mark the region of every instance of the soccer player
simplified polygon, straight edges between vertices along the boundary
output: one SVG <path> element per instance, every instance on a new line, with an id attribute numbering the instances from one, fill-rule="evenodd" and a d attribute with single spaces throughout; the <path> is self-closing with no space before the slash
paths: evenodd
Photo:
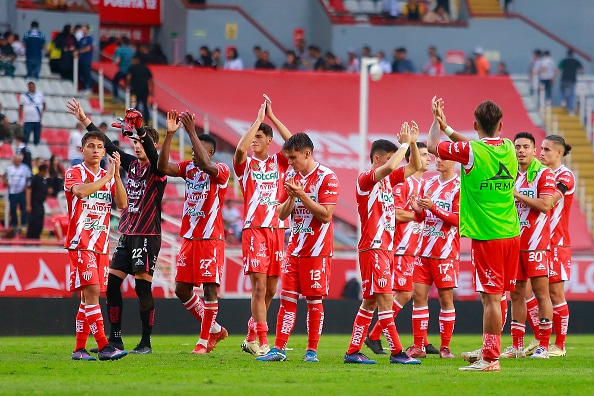
<path id="1" fill-rule="evenodd" d="M 316 162 L 313 157 L 314 144 L 306 133 L 299 133 L 290 137 L 283 145 L 283 153 L 292 169 L 285 175 L 284 188 L 279 200 L 278 214 L 281 221 L 291 216 L 291 234 L 281 271 L 281 281 L 280 308 L 277 316 L 276 335 L 274 347 L 266 355 L 255 358 L 260 361 L 286 361 L 285 347 L 295 324 L 297 309 L 297 302 L 300 294 L 307 298 L 307 321 L 308 343 L 307 350 L 303 358 L 304 362 L 318 362 L 317 349 L 323 325 L 324 311 L 322 300 L 328 293 L 331 264 L 333 253 L 333 234 L 332 219 L 339 192 L 339 182 L 334 172 L 328 168 Z"/>
<path id="2" fill-rule="evenodd" d="M 415 212 L 415 221 L 424 224 L 418 257 L 420 257 L 413 274 L 413 313 L 412 317 L 414 344 L 405 351 L 410 356 L 424 357 L 425 353 L 423 343 L 426 338 L 429 319 L 428 294 L 432 283 L 437 287 L 440 306 L 439 324 L 441 341 L 439 352 L 440 358 L 455 358 L 449 348 L 455 324 L 456 316 L 454 305 L 454 288 L 458 287 L 460 244 L 460 238 L 458 228 L 459 222 L 460 178 L 454 171 L 454 161 L 438 158 L 436 160 L 436 168 L 439 174 L 424 182 L 422 193 L 412 200 L 412 207 Z"/>
<path id="3" fill-rule="evenodd" d="M 211 161 L 216 149 L 216 140 L 208 134 L 197 134 L 195 128 L 195 115 L 185 112 L 178 115 L 177 111 L 173 110 L 167 113 L 167 132 L 158 161 L 158 170 L 169 176 L 184 178 L 186 187 L 185 199 L 180 236 L 184 238 L 176 264 L 176 295 L 190 313 L 202 323 L 199 340 L 192 352 L 194 354 L 206 354 L 213 350 L 217 343 L 228 336 L 228 332 L 216 322 L 218 307 L 217 287 L 220 285 L 224 260 L 224 224 L 222 216 L 222 209 L 230 175 L 230 169 L 226 164 Z M 175 163 L 169 162 L 170 147 L 173 136 L 182 123 L 192 143 L 192 160 Z M 202 286 L 204 293 L 204 303 L 193 291 L 194 286 Z"/>
<path id="4" fill-rule="evenodd" d="M 394 236 L 394 265 L 392 271 L 393 296 L 394 300 L 392 309 L 395 320 L 406 303 L 411 300 L 413 292 L 412 280 L 417 252 L 423 225 L 415 221 L 414 212 L 410 204 L 421 191 L 423 181 L 422 176 L 430 167 L 431 157 L 427 150 L 426 144 L 422 142 L 416 142 L 421 160 L 421 168 L 403 182 L 396 185 L 393 190 L 396 210 L 396 222 Z M 382 332 L 380 325 L 378 321 L 363 342 L 376 354 L 385 354 L 380 339 Z M 440 353 L 426 339 L 425 348 L 426 353 Z M 409 163 L 411 152 L 410 147 L 406 153 L 405 158 Z"/>
<path id="5" fill-rule="evenodd" d="M 76 343 L 71 358 L 75 360 L 97 360 L 86 351 L 86 344 L 89 334 L 92 333 L 98 346 L 98 356 L 100 360 L 116 360 L 126 356 L 127 352 L 113 347 L 108 341 L 104 331 L 103 319 L 99 303 L 100 292 L 106 291 L 108 264 L 109 234 L 110 217 L 113 200 L 119 209 L 124 209 L 127 205 L 126 192 L 119 173 L 120 159 L 118 152 L 113 154 L 107 171 L 100 167 L 100 161 L 105 155 L 105 142 L 103 134 L 96 132 L 87 132 L 82 139 L 83 162 L 68 169 L 65 176 L 65 194 L 68 205 L 69 226 L 64 246 L 68 250 L 70 261 L 70 269 L 69 290 L 81 292 L 81 301 L 76 318 Z"/>
<path id="6" fill-rule="evenodd" d="M 473 279 L 477 290 L 481 293 L 481 299 L 483 306 L 483 345 L 481 358 L 468 366 L 459 369 L 463 371 L 500 371 L 499 361 L 502 329 L 501 302 L 502 296 L 505 292 L 514 290 L 519 257 L 519 239 L 520 227 L 514 199 L 515 181 L 518 169 L 513 142 L 498 136 L 502 128 L 503 113 L 498 105 L 491 101 L 484 101 L 475 108 L 474 114 L 475 120 L 473 125 L 480 139 L 470 141 L 447 125 L 442 99 L 432 99 L 432 108 L 434 119 L 428 136 L 428 151 L 444 159 L 462 163 L 460 195 L 460 236 L 471 238 L 471 256 L 475 271 Z M 440 142 L 440 129 L 450 138 L 454 142 Z"/>
<path id="7" fill-rule="evenodd" d="M 360 174 L 357 180 L 357 189 L 356 193 L 359 216 L 361 223 L 361 237 L 359 243 L 359 264 L 362 281 L 363 300 L 354 322 L 350 344 L 344 358 L 344 363 L 367 364 L 376 364 L 375 360 L 370 359 L 360 352 L 364 338 L 372 319 L 374 310 L 378 308 L 378 321 L 382 331 L 388 342 L 391 353 L 390 363 L 411 364 L 420 364 L 419 360 L 409 357 L 403 350 L 395 324 L 392 308 L 394 300 L 392 294 L 392 272 L 394 257 L 392 250 L 394 243 L 395 210 L 393 187 L 418 170 L 422 166 L 416 142 L 418 135 L 418 126 L 412 121 L 412 129 L 407 122 L 402 125 L 398 140 L 401 145 L 399 149 L 390 141 L 382 139 L 373 142 L 370 153 L 371 169 Z M 407 151 L 412 143 L 411 158 L 412 162 L 405 166 L 397 168 Z"/>
<path id="8" fill-rule="evenodd" d="M 537 332 L 540 345 L 531 357 L 538 358 L 548 358 L 549 341 L 552 330 L 552 307 L 549 292 L 549 281 L 548 276 L 549 266 L 548 259 L 550 235 L 550 225 L 549 212 L 552 206 L 553 196 L 556 192 L 554 174 L 535 157 L 536 153 L 535 140 L 532 134 L 525 132 L 519 132 L 514 138 L 514 143 L 519 166 L 519 171 L 514 193 L 521 227 L 520 244 L 520 258 L 515 291 L 511 292 L 512 310 L 511 330 L 512 344 L 502 352 L 501 358 L 512 358 L 525 357 L 524 345 L 525 323 L 527 314 L 525 298 L 528 278 L 536 298 L 540 315 Z"/>
<path id="9" fill-rule="evenodd" d="M 159 140 L 158 132 L 153 128 L 141 126 L 142 116 L 140 112 L 132 109 L 127 111 L 122 128 L 126 129 L 126 133 L 133 134 L 136 130 L 136 136 L 132 137 L 136 156 L 129 154 L 120 149 L 105 135 L 105 147 L 108 155 L 118 151 L 121 161 L 121 165 L 127 172 L 126 190 L 128 198 L 128 206 L 122 210 L 118 231 L 121 235 L 110 265 L 106 295 L 108 315 L 111 327 L 110 331 L 109 342 L 119 349 L 124 349 L 121 333 L 121 320 L 123 304 L 121 285 L 128 274 L 135 277 L 135 290 L 139 300 L 139 310 L 142 327 L 141 341 L 129 353 L 142 354 L 152 353 L 151 336 L 154 321 L 155 307 L 152 292 L 152 280 L 158 255 L 161 247 L 161 203 L 168 177 L 157 169 L 158 156 L 155 147 Z M 86 115 L 80 104 L 75 98 L 67 103 L 67 112 L 74 115 L 89 131 L 100 131 Z"/>
<path id="10" fill-rule="evenodd" d="M 564 287 L 564 282 L 570 280 L 571 260 L 571 246 L 569 230 L 569 216 L 575 190 L 575 179 L 573 173 L 561 163 L 561 159 L 571 151 L 571 146 L 559 135 L 549 135 L 542 141 L 540 157 L 541 162 L 552 170 L 555 177 L 556 189 L 553 199 L 554 205 L 550 216 L 551 240 L 551 249 L 549 257 L 549 289 L 553 311 L 553 329 L 555 333 L 555 343 L 549 346 L 548 352 L 550 357 L 566 356 L 565 344 L 569 319 L 569 309 L 565 298 Z M 527 354 L 535 350 L 542 343 L 533 341 L 526 349 Z"/>
<path id="11" fill-rule="evenodd" d="M 269 147 L 273 138 L 273 131 L 270 125 L 263 122 L 267 115 L 285 141 L 290 137 L 291 133 L 273 113 L 271 100 L 265 95 L 265 100 L 260 107 L 256 120 L 240 140 L 233 159 L 233 166 L 242 190 L 244 201 L 244 227 L 242 233 L 242 253 L 244 264 L 244 274 L 249 276 L 252 286 L 251 310 L 252 316 L 248 322 L 248 334 L 241 346 L 244 351 L 257 356 L 262 356 L 269 352 L 267 313 L 271 301 L 275 294 L 284 251 L 284 228 L 280 228 L 277 210 L 279 185 L 287 170 L 288 163 L 285 157 L 280 153 L 269 155 Z M 248 157 L 247 152 L 250 146 L 254 155 Z"/>

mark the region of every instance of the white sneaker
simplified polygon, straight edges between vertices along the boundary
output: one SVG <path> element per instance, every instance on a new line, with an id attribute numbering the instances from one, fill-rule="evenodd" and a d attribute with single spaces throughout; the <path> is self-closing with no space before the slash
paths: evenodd
<path id="1" fill-rule="evenodd" d="M 536 339 L 533 339 L 527 347 L 524 347 L 524 351 L 527 356 L 530 355 L 532 355 L 538 347 L 540 342 Z"/>
<path id="2" fill-rule="evenodd" d="M 473 363 L 481 359 L 482 359 L 482 348 L 480 348 L 473 351 L 467 352 L 463 352 L 461 355 L 462 359 L 469 362 L 469 363 Z"/>
<path id="3" fill-rule="evenodd" d="M 468 366 L 463 367 L 459 368 L 459 371 L 491 371 L 500 372 L 500 365 L 498 360 L 492 362 L 488 362 L 482 359 L 481 359 Z"/>
<path id="4" fill-rule="evenodd" d="M 524 358 L 527 356 L 526 355 L 523 349 L 516 349 L 513 345 L 506 348 L 505 348 L 503 352 L 501 353 L 500 358 Z"/>
<path id="5" fill-rule="evenodd" d="M 260 348 L 259 345 L 258 341 L 248 341 L 244 339 L 244 340 L 241 345 L 241 348 L 243 352 L 249 353 L 255 356 L 259 356 L 258 353 Z"/>
<path id="6" fill-rule="evenodd" d="M 531 358 L 549 359 L 549 353 L 547 349 L 545 347 L 539 346 L 531 356 Z"/>
<path id="7" fill-rule="evenodd" d="M 562 357 L 566 356 L 566 350 L 560 348 L 554 344 L 550 345 L 549 346 L 548 351 L 548 355 L 551 357 Z"/>
<path id="8" fill-rule="evenodd" d="M 257 356 L 262 356 L 266 355 L 270 351 L 270 347 L 269 344 L 264 344 L 260 346 L 258 352 L 257 351 Z"/>

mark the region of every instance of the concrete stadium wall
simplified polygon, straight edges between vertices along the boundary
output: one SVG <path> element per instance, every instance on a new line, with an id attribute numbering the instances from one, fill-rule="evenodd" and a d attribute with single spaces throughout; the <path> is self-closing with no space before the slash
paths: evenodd
<path id="1" fill-rule="evenodd" d="M 2 317 L 0 324 L 0 336 L 57 335 L 74 335 L 74 319 L 79 302 L 76 298 L 64 299 L 0 298 L 0 310 Z M 157 299 L 156 307 L 154 334 L 192 334 L 197 337 L 200 326 L 177 299 Z M 351 332 L 353 321 L 361 302 L 350 300 L 326 300 L 324 304 L 325 310 L 324 333 L 347 334 Z M 234 335 L 245 333 L 247 320 L 250 316 L 250 300 L 220 300 L 217 320 Z M 463 302 L 457 301 L 456 305 L 457 317 L 455 332 L 459 334 L 480 334 L 482 330 L 482 305 L 479 301 Z M 594 328 L 594 318 L 591 314 L 592 302 L 583 302 L 569 301 L 571 317 L 569 330 L 570 334 L 591 333 Z M 140 334 L 141 330 L 137 299 L 124 299 L 123 316 L 123 328 L 124 338 L 129 334 Z M 411 304 L 407 304 L 396 319 L 399 332 L 405 334 L 411 334 Z M 438 322 L 439 306 L 437 300 L 430 300 L 429 304 L 431 315 L 429 334 L 439 334 Z M 306 307 L 305 300 L 299 302 L 295 333 L 305 334 Z M 274 334 L 279 302 L 276 298 L 271 305 L 268 317 L 270 334 Z M 106 323 L 106 329 L 109 329 L 104 300 L 102 300 L 103 315 Z M 504 332 L 509 335 L 509 320 Z"/>

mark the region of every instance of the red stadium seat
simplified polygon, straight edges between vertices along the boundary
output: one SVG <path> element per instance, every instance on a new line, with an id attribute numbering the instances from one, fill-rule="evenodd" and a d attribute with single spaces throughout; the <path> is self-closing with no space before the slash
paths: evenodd
<path id="1" fill-rule="evenodd" d="M 5 142 L 0 145 L 0 159 L 12 159 L 14 155 L 14 152 L 10 143 Z"/>

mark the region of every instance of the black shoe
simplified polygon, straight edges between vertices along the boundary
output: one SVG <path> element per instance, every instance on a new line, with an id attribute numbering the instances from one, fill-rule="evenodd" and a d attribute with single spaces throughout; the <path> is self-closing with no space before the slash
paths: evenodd
<path id="1" fill-rule="evenodd" d="M 373 352 L 375 354 L 386 354 L 381 344 L 381 340 L 372 340 L 368 337 L 366 337 L 364 341 L 365 345 L 370 348 Z"/>
<path id="2" fill-rule="evenodd" d="M 425 346 L 425 350 L 426 354 L 435 354 L 439 355 L 440 351 L 431 344 L 429 344 Z"/>
<path id="3" fill-rule="evenodd" d="M 110 344 L 107 344 L 102 350 L 98 352 L 98 356 L 99 360 L 103 361 L 108 360 L 117 360 L 122 358 L 126 356 L 127 354 L 126 350 L 121 350 L 117 348 L 116 348 Z"/>
<path id="4" fill-rule="evenodd" d="M 152 348 L 149 346 L 147 346 L 141 342 L 132 350 L 128 352 L 130 353 L 133 354 L 151 354 L 152 352 Z"/>
<path id="5" fill-rule="evenodd" d="M 108 340 L 110 345 L 111 345 L 117 349 L 121 350 L 125 350 L 124 345 L 122 341 L 114 341 Z M 98 353 L 99 351 L 97 347 L 96 347 L 89 349 L 89 352 L 94 353 Z"/>

